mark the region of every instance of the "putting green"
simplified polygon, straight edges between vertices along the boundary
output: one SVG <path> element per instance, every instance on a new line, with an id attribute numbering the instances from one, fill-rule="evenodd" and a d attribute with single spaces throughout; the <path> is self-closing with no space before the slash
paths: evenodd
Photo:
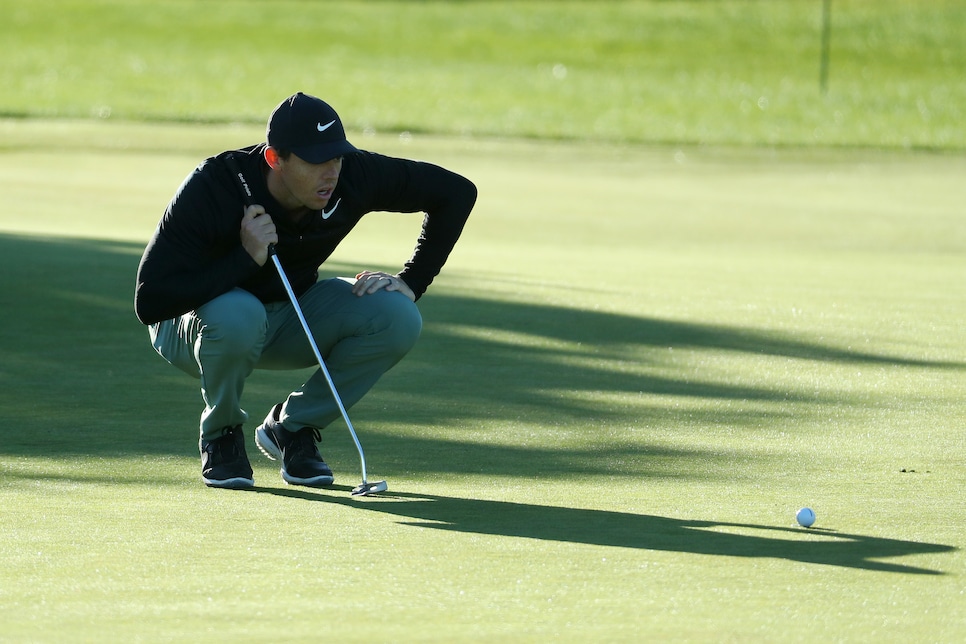
<path id="1" fill-rule="evenodd" d="M 132 312 L 133 275 L 139 255 L 173 189 L 204 155 L 260 138 L 260 128 L 5 121 L 0 128 L 11 147 L 0 155 L 0 264 L 5 322 L 0 327 L 0 506 L 4 507 L 0 540 L 0 639 L 42 641 L 332 640 L 337 641 L 538 641 L 743 640 L 962 640 L 962 498 L 966 346 L 962 334 L 966 236 L 963 156 L 914 153 L 604 146 L 421 137 L 356 137 L 362 147 L 435 161 L 474 178 L 482 195 L 463 239 L 421 306 L 427 326 L 419 345 L 351 414 L 367 452 L 371 476 L 390 481 L 387 495 L 351 499 L 359 464 L 346 430 L 327 429 L 321 449 L 338 475 L 335 489 L 319 491 L 284 486 L 273 464 L 250 449 L 258 489 L 245 494 L 204 488 L 195 444 L 199 397 L 194 384 L 155 356 Z M 375 214 L 357 230 L 325 269 L 337 273 L 398 265 L 408 257 L 420 218 Z M 307 375 L 258 372 L 246 391 L 246 406 L 255 418 Z M 818 512 L 814 529 L 797 528 L 793 514 L 805 504 Z"/>

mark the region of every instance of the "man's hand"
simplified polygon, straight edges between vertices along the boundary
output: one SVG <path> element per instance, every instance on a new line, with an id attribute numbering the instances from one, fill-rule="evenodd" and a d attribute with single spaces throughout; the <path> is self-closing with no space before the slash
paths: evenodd
<path id="1" fill-rule="evenodd" d="M 397 276 L 382 272 L 364 271 L 356 275 L 356 280 L 352 290 L 355 295 L 360 296 L 371 294 L 384 289 L 388 291 L 398 291 L 406 296 L 412 301 L 416 300 L 415 294 L 403 280 Z"/>
<path id="2" fill-rule="evenodd" d="M 277 243 L 278 239 L 275 225 L 271 217 L 267 215 L 265 209 L 259 205 L 254 205 L 246 207 L 241 223 L 240 234 L 241 244 L 258 265 L 263 266 L 268 259 L 268 246 Z"/>

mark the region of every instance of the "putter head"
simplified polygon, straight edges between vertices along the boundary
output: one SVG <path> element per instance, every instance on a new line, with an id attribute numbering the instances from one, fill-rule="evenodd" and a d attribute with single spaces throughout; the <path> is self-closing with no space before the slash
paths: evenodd
<path id="1" fill-rule="evenodd" d="M 351 496 L 366 496 L 386 491 L 388 488 L 387 482 L 383 480 L 374 482 L 362 483 L 351 491 Z"/>

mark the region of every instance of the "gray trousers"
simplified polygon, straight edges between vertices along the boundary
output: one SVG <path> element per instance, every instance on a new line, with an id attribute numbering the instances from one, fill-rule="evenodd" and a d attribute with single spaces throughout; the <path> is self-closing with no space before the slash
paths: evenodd
<path id="1" fill-rule="evenodd" d="M 243 289 L 235 289 L 178 318 L 150 325 L 149 332 L 153 346 L 168 362 L 201 381 L 201 391 L 205 406 L 200 423 L 201 440 L 219 438 L 222 428 L 245 424 L 249 415 L 240 407 L 245 382 L 254 369 L 282 370 L 308 368 L 318 364 L 290 301 L 265 304 Z M 330 279 L 317 282 L 298 300 L 346 409 L 361 399 L 385 373 L 413 347 L 421 331 L 422 321 L 417 306 L 401 293 L 382 290 L 359 297 L 351 293 L 351 280 Z M 341 416 L 320 368 L 309 379 L 287 396 L 279 418 L 290 432 L 306 427 L 324 428 Z"/>

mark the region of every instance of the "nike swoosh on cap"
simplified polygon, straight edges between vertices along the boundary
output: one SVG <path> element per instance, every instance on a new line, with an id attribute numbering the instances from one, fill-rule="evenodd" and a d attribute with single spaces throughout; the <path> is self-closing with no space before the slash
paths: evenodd
<path id="1" fill-rule="evenodd" d="M 333 120 L 327 124 L 323 125 L 320 123 L 317 124 L 317 129 L 319 132 L 323 132 L 331 126 L 337 121 Z"/>

